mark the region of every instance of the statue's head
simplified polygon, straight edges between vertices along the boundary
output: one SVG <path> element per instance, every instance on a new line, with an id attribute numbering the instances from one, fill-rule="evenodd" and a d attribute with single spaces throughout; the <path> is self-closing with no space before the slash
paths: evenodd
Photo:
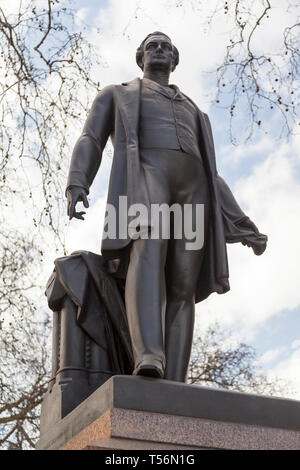
<path id="1" fill-rule="evenodd" d="M 142 42 L 136 53 L 136 61 L 139 67 L 144 71 L 151 69 L 167 69 L 171 72 L 174 71 L 179 62 L 179 53 L 176 47 L 172 43 L 170 38 L 166 34 L 157 31 L 148 35 Z"/>

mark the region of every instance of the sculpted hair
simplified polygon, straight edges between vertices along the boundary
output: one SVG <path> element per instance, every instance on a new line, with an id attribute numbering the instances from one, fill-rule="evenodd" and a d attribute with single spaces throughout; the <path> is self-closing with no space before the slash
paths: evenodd
<path id="1" fill-rule="evenodd" d="M 165 35 L 167 34 L 157 31 L 152 33 L 146 36 L 146 37 L 142 42 L 138 48 L 136 52 L 136 62 L 139 67 L 143 70 L 143 61 L 142 61 L 144 53 L 144 45 L 146 41 L 149 37 L 154 36 L 160 35 L 164 36 L 170 40 L 172 42 L 169 36 Z M 179 62 L 179 53 L 177 48 L 172 44 L 173 51 L 174 53 L 174 65 L 172 69 L 172 71 L 174 71 Z"/>

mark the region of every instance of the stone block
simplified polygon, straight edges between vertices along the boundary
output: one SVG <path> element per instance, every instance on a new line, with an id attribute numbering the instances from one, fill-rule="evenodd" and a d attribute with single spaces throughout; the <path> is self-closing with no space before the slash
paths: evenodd
<path id="1" fill-rule="evenodd" d="M 235 450 L 293 450 L 300 449 L 300 401 L 230 391 L 151 378 L 128 376 L 113 376 L 65 417 L 59 420 L 47 430 L 44 429 L 37 446 L 41 450 L 61 449 L 70 450 L 86 449 L 95 450 L 107 449 L 140 450 L 226 449 Z"/>

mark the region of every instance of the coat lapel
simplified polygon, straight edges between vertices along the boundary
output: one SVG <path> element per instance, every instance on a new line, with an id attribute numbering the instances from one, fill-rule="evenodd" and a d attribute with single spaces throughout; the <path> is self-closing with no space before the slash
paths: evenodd
<path id="1" fill-rule="evenodd" d="M 216 168 L 215 153 L 213 139 L 211 129 L 207 117 L 198 107 L 191 98 L 183 94 L 195 107 L 198 113 L 199 122 L 200 128 L 200 151 L 204 152 L 204 158 L 206 159 L 208 168 L 207 169 L 212 177 L 216 172 Z"/>
<path id="2" fill-rule="evenodd" d="M 149 198 L 145 181 L 143 169 L 140 162 L 138 133 L 139 125 L 139 119 L 141 84 L 141 80 L 137 78 L 132 81 L 118 86 L 116 90 L 118 107 L 121 115 L 126 135 L 127 153 L 126 151 L 127 169 L 127 187 L 128 207 L 138 204 L 142 204 L 149 208 Z M 140 215 L 140 232 L 144 231 L 148 232 L 149 221 L 147 216 Z M 133 217 L 128 217 L 129 223 Z"/>
<path id="3" fill-rule="evenodd" d="M 209 227 L 208 242 L 206 248 L 206 253 L 202 268 L 198 281 L 197 298 L 197 302 L 207 297 L 206 290 L 209 294 L 213 292 L 223 293 L 229 290 L 228 275 L 228 264 L 222 213 L 220 203 L 220 199 L 216 182 L 217 171 L 216 166 L 215 152 L 211 127 L 208 116 L 201 111 L 191 99 L 190 101 L 195 105 L 198 112 L 200 131 L 199 141 L 201 153 L 204 159 L 204 163 L 207 171 L 207 175 L 210 185 L 211 220 Z M 211 278 L 214 284 L 205 286 L 199 281 L 200 277 L 204 281 L 213 268 L 214 266 L 214 272 Z"/>
<path id="4" fill-rule="evenodd" d="M 121 85 L 116 87 L 116 92 L 118 96 L 118 104 L 119 108 L 122 118 L 127 138 L 127 144 L 131 145 L 135 144 L 138 140 L 138 125 L 139 119 L 140 99 L 141 81 L 138 77 L 132 81 Z"/>
<path id="5" fill-rule="evenodd" d="M 216 175 L 216 167 L 215 152 L 212 133 L 210 125 L 208 119 L 207 115 L 206 115 L 198 109 L 199 120 L 200 122 L 201 134 L 205 148 L 206 152 L 208 156 L 210 168 L 212 175 Z"/>

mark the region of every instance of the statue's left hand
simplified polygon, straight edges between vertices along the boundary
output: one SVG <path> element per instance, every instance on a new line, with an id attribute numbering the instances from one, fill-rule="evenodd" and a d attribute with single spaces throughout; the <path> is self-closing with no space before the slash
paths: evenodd
<path id="1" fill-rule="evenodd" d="M 87 194 L 84 188 L 75 186 L 74 186 L 67 189 L 67 194 L 66 192 L 68 204 L 68 215 L 70 220 L 74 217 L 78 219 L 84 220 L 84 219 L 83 215 L 86 213 L 82 211 L 80 212 L 76 212 L 76 206 L 77 202 L 82 201 L 84 205 L 85 209 L 89 207 L 89 204 L 87 198 Z"/>

